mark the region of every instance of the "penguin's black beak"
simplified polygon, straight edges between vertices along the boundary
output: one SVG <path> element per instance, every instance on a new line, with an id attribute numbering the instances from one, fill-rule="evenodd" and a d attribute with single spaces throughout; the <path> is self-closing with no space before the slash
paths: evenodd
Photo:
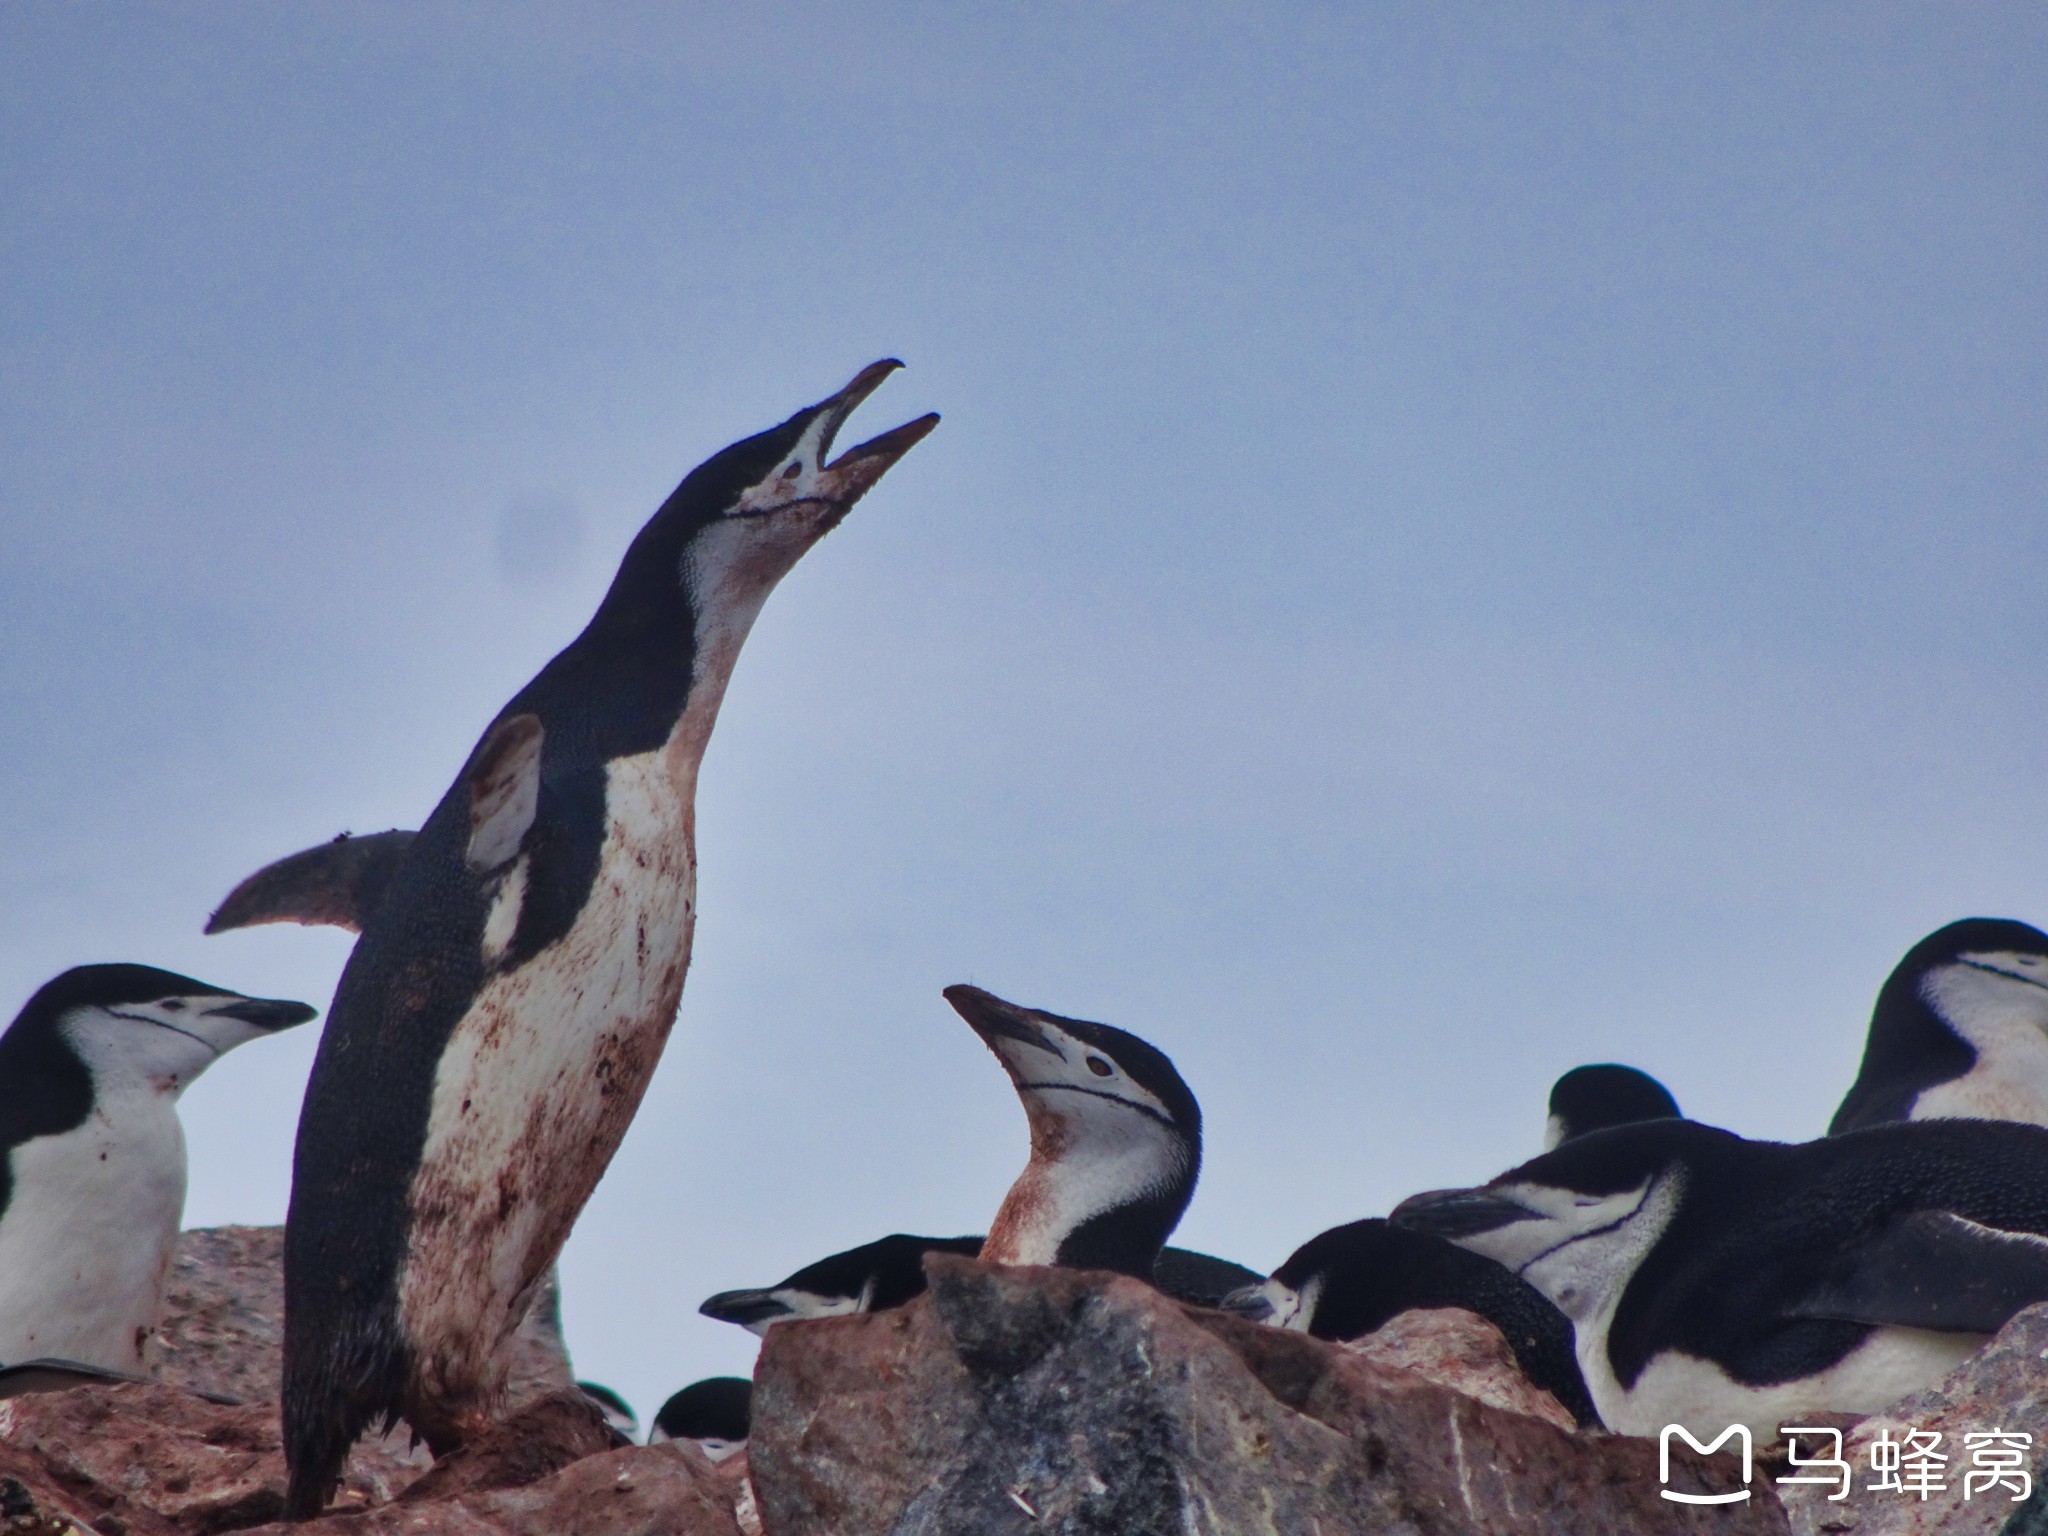
<path id="1" fill-rule="evenodd" d="M 1541 1213 L 1503 1195 L 1481 1188 L 1432 1191 L 1415 1195 L 1401 1202 L 1387 1217 L 1392 1225 L 1452 1240 L 1488 1232 L 1523 1220 L 1540 1219 Z"/>
<path id="2" fill-rule="evenodd" d="M 944 988 L 943 997 L 993 1050 L 998 1040 L 1009 1040 L 1031 1046 L 1065 1060 L 1065 1054 L 1028 1010 L 971 985 L 958 984 Z"/>
<path id="3" fill-rule="evenodd" d="M 793 1310 L 769 1291 L 756 1289 L 730 1291 L 716 1294 L 702 1303 L 699 1309 L 701 1314 L 714 1319 L 750 1328 L 793 1317 Z"/>
<path id="4" fill-rule="evenodd" d="M 277 1031 L 308 1022 L 316 1016 L 317 1009 L 298 1001 L 244 998 L 207 1010 L 208 1016 L 231 1018 L 267 1031 Z"/>
<path id="5" fill-rule="evenodd" d="M 1266 1324 L 1274 1317 L 1275 1307 L 1263 1284 L 1254 1284 L 1242 1287 L 1227 1294 L 1217 1303 L 1218 1309 L 1254 1323 Z"/>
<path id="6" fill-rule="evenodd" d="M 835 461 L 825 465 L 819 475 L 817 495 L 846 508 L 873 486 L 906 452 L 936 427 L 940 418 L 936 413 L 929 413 L 853 447 Z M 892 373 L 903 366 L 897 359 L 884 359 L 864 367 L 846 387 L 813 409 L 826 416 L 818 450 L 821 461 L 828 457 L 836 434 L 855 409 Z"/>

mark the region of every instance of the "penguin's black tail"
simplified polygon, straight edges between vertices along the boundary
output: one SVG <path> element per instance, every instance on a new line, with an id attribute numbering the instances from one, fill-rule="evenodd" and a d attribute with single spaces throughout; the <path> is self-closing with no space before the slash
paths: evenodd
<path id="1" fill-rule="evenodd" d="M 405 1351 L 389 1318 L 340 1319 L 338 1327 L 316 1328 L 303 1313 L 294 1314 L 288 1302 L 285 1329 L 282 1438 L 289 1476 L 283 1518 L 295 1522 L 320 1516 L 341 1481 L 350 1452 L 364 1431 L 381 1418 L 386 1428 L 396 1421 L 407 1370 Z"/>

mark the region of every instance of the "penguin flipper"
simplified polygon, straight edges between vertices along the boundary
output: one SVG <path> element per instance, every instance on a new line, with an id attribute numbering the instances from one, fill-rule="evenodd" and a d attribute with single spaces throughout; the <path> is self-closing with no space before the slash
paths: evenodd
<path id="1" fill-rule="evenodd" d="M 468 772 L 470 834 L 465 858 L 471 870 L 484 875 L 502 868 L 515 859 L 538 814 L 544 729 L 538 716 L 528 712 L 505 717 L 494 725 L 477 748 Z"/>
<path id="2" fill-rule="evenodd" d="M 1983 1224 L 1949 1212 L 1922 1210 L 1895 1221 L 1870 1238 L 1849 1248 L 1829 1267 L 1822 1281 L 1788 1310 L 1791 1316 L 1944 1331 L 1994 1333 L 2020 1309 L 2048 1299 L 2048 1237 Z"/>
<path id="3" fill-rule="evenodd" d="M 273 862 L 238 883 L 210 917 L 203 931 L 209 935 L 265 923 L 292 922 L 307 925 L 333 925 L 359 933 L 381 901 L 395 871 L 405 858 L 416 834 L 409 830 L 393 829 L 359 838 L 348 834 Z"/>

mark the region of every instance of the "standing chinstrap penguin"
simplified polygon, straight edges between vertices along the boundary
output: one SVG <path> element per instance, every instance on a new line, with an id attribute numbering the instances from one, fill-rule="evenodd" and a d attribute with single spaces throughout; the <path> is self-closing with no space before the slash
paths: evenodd
<path id="1" fill-rule="evenodd" d="M 2012 1120 L 2048 1126 L 2048 934 L 2015 920 L 1972 918 L 1949 924 L 1913 946 L 1887 979 L 1875 1004 L 1859 1073 L 1830 1124 L 1830 1135 L 1891 1121 L 1957 1117 Z"/>
<path id="2" fill-rule="evenodd" d="M 403 1416 L 439 1454 L 485 1425 L 503 1386 L 497 1346 L 520 1318 L 629 1124 L 665 1043 L 687 970 L 695 906 L 694 795 L 698 766 L 740 647 L 771 588 L 937 420 L 926 415 L 830 460 L 833 438 L 852 411 L 898 364 L 873 364 L 833 397 L 719 453 L 692 472 L 636 536 L 591 624 L 502 710 L 391 873 L 342 975 L 301 1116 L 287 1229 L 284 1419 L 289 1518 L 309 1518 L 324 1506 L 355 1438 L 375 1419 Z"/>
<path id="3" fill-rule="evenodd" d="M 229 1049 L 312 1019 L 316 1010 L 300 1002 L 252 998 L 178 974 L 138 964 L 102 964 L 69 969 L 36 991 L 0 1039 L 0 1263 L 0 1360 L 11 1365 L 47 1356 L 132 1373 L 144 1369 L 181 1220 L 186 1187 L 186 1149 L 176 1104 L 184 1089 Z"/>
<path id="4" fill-rule="evenodd" d="M 1575 1324 L 1579 1364 L 1604 1424 L 1620 1433 L 1653 1434 L 1675 1422 L 1702 1436 L 1741 1423 L 1765 1440 L 1808 1413 L 1868 1413 L 1937 1381 L 2022 1308 L 2048 1295 L 2048 1129 L 1965 1119 L 1892 1124 L 1801 1145 L 1755 1142 L 1687 1120 L 1660 1120 L 1612 1128 L 1568 1143 L 1477 1188 L 1412 1196 L 1392 1213 L 1394 1223 L 1442 1237 L 1507 1266 L 1535 1286 Z"/>

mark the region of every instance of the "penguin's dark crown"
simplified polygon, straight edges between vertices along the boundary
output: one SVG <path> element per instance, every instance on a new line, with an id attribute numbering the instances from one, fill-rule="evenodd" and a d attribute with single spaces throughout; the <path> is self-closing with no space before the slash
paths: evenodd
<path id="1" fill-rule="evenodd" d="M 1651 1075 L 1624 1065 L 1607 1063 L 1579 1066 L 1563 1074 L 1552 1087 L 1547 1110 L 1563 1141 L 1617 1125 L 1682 1116 L 1678 1104 L 1666 1088 Z"/>
<path id="2" fill-rule="evenodd" d="M 655 1417 L 654 1428 L 670 1439 L 717 1439 L 731 1442 L 744 1441 L 749 1437 L 752 1383 L 742 1377 L 717 1377 L 698 1381 L 670 1396 Z"/>

